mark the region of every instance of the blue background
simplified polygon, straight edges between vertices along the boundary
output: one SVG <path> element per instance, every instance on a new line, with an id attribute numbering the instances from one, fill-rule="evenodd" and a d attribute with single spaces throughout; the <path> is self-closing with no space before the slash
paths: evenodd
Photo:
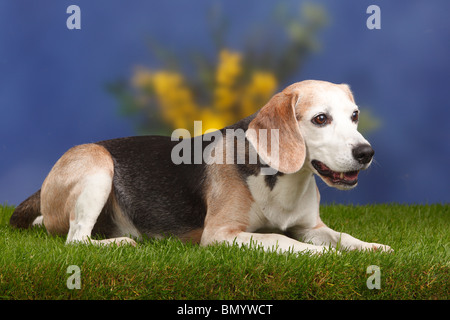
<path id="1" fill-rule="evenodd" d="M 212 1 L 119 1 L 115 0 L 77 1 L 43 0 L 37 1 L 1 0 L 0 9 L 0 203 L 18 204 L 39 188 L 55 161 L 68 149 L 74 145 L 135 134 L 133 120 L 119 116 L 117 100 L 105 89 L 107 84 L 122 78 L 129 78 L 136 65 L 155 66 L 145 41 L 147 36 L 152 35 L 162 44 L 178 53 L 194 48 L 208 52 L 212 50 L 211 37 L 206 17 Z M 353 203 L 357 204 L 394 202 L 407 203 L 449 203 L 450 132 L 448 123 L 450 118 L 450 34 L 450 1 L 388 1 L 324 0 L 313 2 L 323 5 L 330 18 L 330 23 L 320 34 L 321 50 L 310 57 L 290 83 L 306 79 L 319 79 L 350 84 L 358 104 L 370 106 L 372 113 L 381 119 L 382 126 L 367 137 L 376 151 L 375 162 L 369 170 L 361 173 L 358 188 L 347 192 L 334 190 L 319 183 L 323 202 Z M 237 50 L 242 48 L 242 31 L 269 18 L 276 3 L 272 1 L 232 1 L 217 1 L 231 22 L 226 40 L 228 45 Z M 367 30 L 366 25 L 366 9 L 372 3 L 381 7 L 381 30 Z M 66 9 L 71 3 L 81 7 L 81 30 L 68 30 Z M 288 5 L 297 11 L 299 1 L 287 1 Z"/>

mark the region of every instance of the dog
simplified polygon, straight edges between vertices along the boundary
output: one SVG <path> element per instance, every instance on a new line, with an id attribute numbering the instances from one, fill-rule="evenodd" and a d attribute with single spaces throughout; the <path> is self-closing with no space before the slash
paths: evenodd
<path id="1" fill-rule="evenodd" d="M 332 230 L 322 222 L 319 212 L 320 196 L 314 176 L 318 176 L 329 186 L 344 190 L 352 189 L 357 185 L 359 172 L 369 167 L 375 154 L 369 142 L 357 131 L 359 111 L 348 85 L 314 80 L 307 80 L 293 84 L 274 96 L 256 113 L 216 132 L 212 140 L 212 133 L 178 141 L 169 137 L 155 136 L 144 136 L 121 138 L 76 146 L 68 150 L 54 165 L 40 189 L 17 207 L 10 220 L 12 227 L 25 228 L 42 223 L 49 234 L 67 235 L 66 243 L 117 244 L 136 244 L 135 240 L 144 235 L 153 238 L 175 236 L 183 241 L 207 245 L 223 243 L 263 247 L 266 251 L 323 253 L 328 250 L 372 250 L 393 251 L 389 246 L 361 241 L 347 234 Z M 204 152 L 203 159 L 197 159 L 197 154 L 184 154 L 189 161 L 173 163 L 174 150 L 182 143 Z M 244 142 L 239 146 L 232 142 L 238 138 L 229 132 L 240 132 Z M 248 161 L 252 153 L 258 155 L 256 162 Z M 212 145 L 217 149 L 208 153 Z M 262 136 L 266 132 L 276 132 L 269 135 Z"/>

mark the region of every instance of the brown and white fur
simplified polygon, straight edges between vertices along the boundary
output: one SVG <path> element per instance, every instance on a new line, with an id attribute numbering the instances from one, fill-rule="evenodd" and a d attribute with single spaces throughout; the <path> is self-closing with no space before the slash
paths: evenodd
<path id="1" fill-rule="evenodd" d="M 350 250 L 392 250 L 389 246 L 361 241 L 347 234 L 331 230 L 320 220 L 319 209 L 320 196 L 314 177 L 314 173 L 330 186 L 342 189 L 350 189 L 356 186 L 359 172 L 370 166 L 374 152 L 370 145 L 357 130 L 359 111 L 348 85 L 309 80 L 293 84 L 274 96 L 259 112 L 219 131 L 225 139 L 213 139 L 209 136 L 194 137 L 187 142 L 194 148 L 200 145 L 202 150 L 212 145 L 222 144 L 226 155 L 231 155 L 235 161 L 239 155 L 245 158 L 245 162 L 233 161 L 221 164 L 208 159 L 175 165 L 171 157 L 173 148 L 179 143 L 168 137 L 149 136 L 124 138 L 77 146 L 69 150 L 58 160 L 45 180 L 41 189 L 17 207 L 11 219 L 11 225 L 18 227 L 28 227 L 34 223 L 43 223 L 49 233 L 67 235 L 67 243 L 86 242 L 95 244 L 122 243 L 136 244 L 134 240 L 142 235 L 153 237 L 176 236 L 183 240 L 207 245 L 218 243 L 249 245 L 253 243 L 268 250 L 321 253 L 331 247 Z M 230 129 L 245 133 L 245 145 L 239 149 L 231 142 L 236 138 L 228 133 Z M 277 130 L 277 136 L 260 137 L 263 130 Z M 256 150 L 259 157 L 257 163 L 250 163 L 248 155 Z M 272 175 L 262 172 L 269 167 L 276 170 Z M 91 239 L 94 234 L 107 238 L 103 240 Z"/>

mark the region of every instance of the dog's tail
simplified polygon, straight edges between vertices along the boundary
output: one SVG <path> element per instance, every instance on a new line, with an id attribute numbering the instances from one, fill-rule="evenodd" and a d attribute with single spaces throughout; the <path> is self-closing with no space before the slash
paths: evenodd
<path id="1" fill-rule="evenodd" d="M 24 201 L 18 206 L 17 206 L 12 215 L 10 219 L 10 225 L 17 228 L 23 228 L 23 229 L 31 227 L 33 222 L 37 217 L 41 215 L 40 208 L 40 199 L 41 191 L 40 189 Z"/>

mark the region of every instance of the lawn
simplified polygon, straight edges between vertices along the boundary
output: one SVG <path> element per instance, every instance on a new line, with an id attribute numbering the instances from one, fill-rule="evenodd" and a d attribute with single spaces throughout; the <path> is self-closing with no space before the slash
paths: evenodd
<path id="1" fill-rule="evenodd" d="M 177 239 L 154 240 L 149 239 L 140 241 L 137 247 L 99 247 L 80 245 L 64 245 L 65 238 L 48 236 L 43 228 L 24 230 L 14 230 L 7 224 L 14 207 L 0 205 L 0 299 L 289 299 L 450 299 L 449 285 L 450 271 L 450 205 L 393 205 L 353 206 L 335 205 L 322 207 L 321 215 L 324 222 L 334 229 L 349 233 L 365 241 L 388 244 L 396 251 L 392 254 L 377 252 L 344 252 L 339 255 L 331 253 L 319 256 L 267 253 L 260 250 L 221 245 L 206 247 L 180 243 Z M 380 289 L 367 289 L 367 279 L 373 274 L 366 274 L 367 268 L 372 265 L 378 266 L 380 270 Z M 67 284 L 76 284 L 74 278 L 79 275 L 79 288 L 69 289 Z M 80 273 L 67 272 L 70 266 L 77 266 Z"/>

